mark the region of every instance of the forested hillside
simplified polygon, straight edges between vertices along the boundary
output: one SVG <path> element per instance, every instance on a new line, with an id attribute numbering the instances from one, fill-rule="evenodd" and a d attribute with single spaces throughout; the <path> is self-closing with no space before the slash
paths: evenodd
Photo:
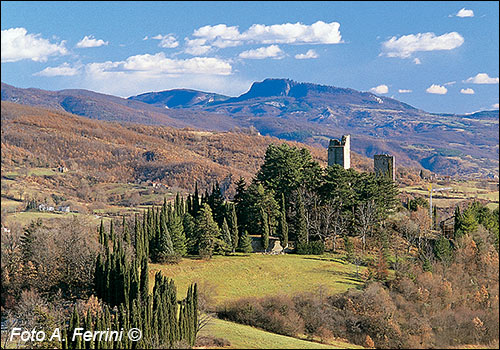
<path id="1" fill-rule="evenodd" d="M 8 102 L 2 102 L 2 170 L 17 166 L 40 167 L 56 167 L 62 165 L 81 174 L 95 182 L 123 182 L 160 181 L 168 185 L 193 190 L 196 181 L 203 189 L 217 179 L 227 188 L 241 176 L 250 179 L 257 171 L 262 162 L 267 146 L 271 143 L 281 144 L 287 143 L 309 149 L 314 159 L 324 166 L 326 165 L 327 153 L 326 149 L 319 148 L 259 135 L 250 129 L 237 132 L 207 132 L 190 129 L 181 129 L 133 124 L 122 124 L 93 120 L 54 110 L 24 106 Z M 373 161 L 353 153 L 352 158 L 353 167 L 362 170 L 371 170 Z"/>

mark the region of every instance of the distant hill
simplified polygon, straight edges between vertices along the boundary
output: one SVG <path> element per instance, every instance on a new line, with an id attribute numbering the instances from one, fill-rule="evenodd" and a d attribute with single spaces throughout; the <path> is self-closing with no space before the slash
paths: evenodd
<path id="1" fill-rule="evenodd" d="M 330 138 L 339 138 L 344 134 L 351 134 L 351 146 L 353 150 L 369 158 L 378 153 L 389 153 L 395 155 L 398 165 L 423 167 L 435 172 L 450 175 L 477 176 L 489 176 L 498 175 L 499 138 L 498 133 L 499 111 L 484 111 L 468 115 L 436 114 L 426 112 L 394 99 L 352 89 L 298 82 L 287 79 L 268 79 L 252 84 L 249 91 L 236 98 L 202 91 L 180 89 L 146 93 L 126 99 L 82 90 L 67 90 L 52 92 L 34 89 L 19 89 L 2 83 L 2 100 L 37 106 L 49 107 L 96 119 L 163 125 L 179 128 L 190 127 L 207 130 L 223 131 L 255 128 L 260 134 L 274 136 L 282 139 L 301 142 L 326 148 Z"/>
<path id="2" fill-rule="evenodd" d="M 89 119 L 64 112 L 37 107 L 31 107 L 3 101 L 1 107 L 2 129 L 2 170 L 11 167 L 25 166 L 30 167 L 56 167 L 62 164 L 79 173 L 81 177 L 94 182 L 110 182 L 161 181 L 171 186 L 178 186 L 192 191 L 196 182 L 204 189 L 217 179 L 230 188 L 241 176 L 250 181 L 262 164 L 267 146 L 271 143 L 279 144 L 286 142 L 297 147 L 306 147 L 320 164 L 326 166 L 327 153 L 325 149 L 265 136 L 256 135 L 240 132 L 208 132 L 189 129 L 181 129 L 126 123 L 122 124 Z M 371 160 L 354 153 L 352 157 L 353 166 L 359 170 L 370 171 L 373 166 Z"/>

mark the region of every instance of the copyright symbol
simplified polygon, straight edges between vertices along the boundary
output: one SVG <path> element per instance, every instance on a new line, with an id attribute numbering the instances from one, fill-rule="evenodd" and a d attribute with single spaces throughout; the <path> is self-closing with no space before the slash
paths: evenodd
<path id="1" fill-rule="evenodd" d="M 142 332 L 140 329 L 136 328 L 131 328 L 128 332 L 128 336 L 129 340 L 134 341 L 139 341 L 142 337 Z"/>

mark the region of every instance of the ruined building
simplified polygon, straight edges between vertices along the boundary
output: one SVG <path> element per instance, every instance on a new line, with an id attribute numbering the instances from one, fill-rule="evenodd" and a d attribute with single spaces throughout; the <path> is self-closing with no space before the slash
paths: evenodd
<path id="1" fill-rule="evenodd" d="M 374 155 L 374 170 L 377 175 L 388 176 L 394 181 L 396 180 L 395 171 L 395 157 L 387 154 L 381 154 L 379 155 Z"/>
<path id="2" fill-rule="evenodd" d="M 344 167 L 344 169 L 350 169 L 350 135 L 343 135 L 340 141 L 335 139 L 331 139 L 329 143 L 328 150 L 328 166 L 335 165 L 333 164 L 338 164 Z"/>

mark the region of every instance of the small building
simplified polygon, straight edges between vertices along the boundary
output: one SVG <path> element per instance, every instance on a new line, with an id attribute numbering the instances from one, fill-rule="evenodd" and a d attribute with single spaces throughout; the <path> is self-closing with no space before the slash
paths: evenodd
<path id="1" fill-rule="evenodd" d="M 350 168 L 350 135 L 343 135 L 341 140 L 333 139 L 330 140 L 328 148 L 328 166 L 333 166 L 331 165 L 337 164 L 343 166 L 345 170 Z"/>
<path id="2" fill-rule="evenodd" d="M 252 244 L 253 252 L 258 252 L 272 254 L 283 254 L 285 253 L 285 249 L 281 246 L 279 237 L 271 236 L 269 238 L 269 245 L 267 249 L 264 249 L 261 236 L 250 236 L 252 240 Z"/>
<path id="3" fill-rule="evenodd" d="M 70 211 L 70 206 L 58 206 L 57 209 L 57 211 L 62 212 L 64 212 L 69 213 Z"/>
<path id="4" fill-rule="evenodd" d="M 43 203 L 38 205 L 38 210 L 41 211 L 54 211 L 54 207 L 53 206 L 49 206 Z"/>

